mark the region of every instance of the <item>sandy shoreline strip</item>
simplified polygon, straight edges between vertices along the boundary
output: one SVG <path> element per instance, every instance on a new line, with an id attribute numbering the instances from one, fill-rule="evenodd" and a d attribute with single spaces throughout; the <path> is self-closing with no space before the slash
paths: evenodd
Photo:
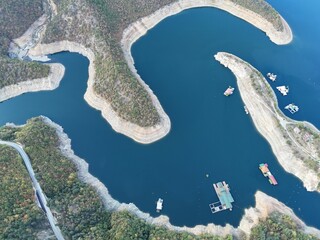
<path id="1" fill-rule="evenodd" d="M 283 131 L 280 129 L 284 121 L 289 123 L 293 122 L 295 123 L 298 121 L 294 121 L 277 112 L 272 110 L 274 106 L 269 106 L 262 97 L 262 96 L 258 94 L 251 82 L 250 76 L 253 70 L 258 71 L 247 63 L 234 55 L 227 53 L 220 52 L 215 55 L 215 59 L 223 65 L 231 70 L 237 79 L 237 83 L 242 100 L 248 109 L 255 126 L 262 136 L 268 141 L 271 146 L 272 150 L 279 162 L 287 172 L 291 173 L 300 178 L 308 191 L 313 191 L 317 190 L 319 179 L 316 173 L 305 166 L 302 160 L 296 157 L 294 150 L 287 142 L 288 139 L 283 136 Z M 281 112 L 277 105 L 277 101 L 274 104 L 279 112 Z M 311 126 L 315 128 L 313 125 L 309 124 Z"/>
<path id="2" fill-rule="evenodd" d="M 76 166 L 78 170 L 78 176 L 81 181 L 92 186 L 96 190 L 107 209 L 113 211 L 117 211 L 126 210 L 134 214 L 148 223 L 166 227 L 171 230 L 178 231 L 186 231 L 198 235 L 207 233 L 222 236 L 229 234 L 232 234 L 239 237 L 243 232 L 248 235 L 250 234 L 250 230 L 259 222 L 259 219 L 264 219 L 274 211 L 290 216 L 295 221 L 302 231 L 320 238 L 320 231 L 312 227 L 307 226 L 296 216 L 292 210 L 278 200 L 267 195 L 259 191 L 256 192 L 255 197 L 256 206 L 246 209 L 238 228 L 235 228 L 228 224 L 224 227 L 212 224 L 205 225 L 198 225 L 194 227 L 180 227 L 171 225 L 167 216 L 162 215 L 156 218 L 151 217 L 150 214 L 142 212 L 132 203 L 127 204 L 121 203 L 114 199 L 113 199 L 105 185 L 98 179 L 90 174 L 88 170 L 89 166 L 87 162 L 74 154 L 71 145 L 71 140 L 63 130 L 63 128 L 46 117 L 42 116 L 41 117 L 46 124 L 55 129 L 60 141 L 59 148 L 64 156 L 71 160 Z M 17 127 L 13 124 L 6 124 L 10 127 Z"/>

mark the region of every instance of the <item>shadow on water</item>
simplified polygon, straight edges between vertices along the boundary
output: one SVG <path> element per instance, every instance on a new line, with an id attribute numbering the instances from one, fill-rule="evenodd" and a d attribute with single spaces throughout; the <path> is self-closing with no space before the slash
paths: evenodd
<path id="1" fill-rule="evenodd" d="M 291 69 L 291 61 L 285 61 L 280 68 L 276 63 L 291 57 L 291 51 L 297 51 L 294 44 L 282 47 L 276 46 L 267 39 L 264 34 L 248 24 L 216 9 L 203 8 L 185 11 L 163 21 L 137 42 L 132 49 L 137 69 L 142 77 L 152 88 L 172 121 L 172 130 L 164 139 L 149 145 L 142 145 L 114 132 L 97 111 L 89 107 L 83 98 L 86 87 L 88 60 L 80 55 L 71 53 L 60 53 L 51 56 L 53 62 L 60 62 L 66 66 L 66 73 L 58 89 L 48 92 L 28 93 L 0 104 L 0 124 L 11 122 L 21 124 L 31 117 L 45 115 L 64 127 L 65 131 L 72 140 L 72 146 L 76 154 L 85 159 L 90 165 L 90 172 L 104 183 L 113 197 L 122 202 L 134 202 L 142 211 L 149 212 L 153 217 L 158 215 L 155 211 L 155 202 L 161 196 L 164 200 L 163 214 L 169 215 L 172 224 L 192 226 L 199 224 L 215 223 L 223 225 L 227 223 L 237 226 L 246 207 L 254 206 L 254 192 L 260 190 L 278 199 L 293 209 L 296 214 L 308 224 L 320 228 L 320 218 L 316 212 L 320 212 L 320 194 L 307 192 L 297 178 L 285 172 L 275 158 L 268 144 L 255 129 L 249 116 L 244 113 L 243 106 L 238 90 L 229 99 L 222 95 L 228 85 L 236 86 L 232 73 L 213 60 L 213 54 L 219 51 L 227 51 L 233 53 L 246 60 L 263 72 L 274 68 L 286 82 L 286 76 L 295 76 Z M 235 200 L 235 206 L 232 212 L 227 211 L 212 215 L 208 204 L 217 200 L 211 183 L 222 180 L 228 181 Z M 267 162 L 279 183 L 276 187 L 271 186 L 258 170 L 259 162 Z M 290 82 L 296 92 L 292 93 L 298 100 L 303 94 L 298 85 L 306 86 L 299 77 L 291 77 Z M 307 119 L 316 124 L 315 119 L 308 112 L 308 105 L 303 105 L 306 110 L 299 113 L 298 118 Z M 280 99 L 280 108 L 284 105 L 288 99 Z M 278 61 L 271 61 L 276 53 Z"/>

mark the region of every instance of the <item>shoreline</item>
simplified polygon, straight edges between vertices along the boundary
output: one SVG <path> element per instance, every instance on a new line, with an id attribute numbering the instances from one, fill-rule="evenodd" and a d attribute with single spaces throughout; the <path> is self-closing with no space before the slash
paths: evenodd
<path id="1" fill-rule="evenodd" d="M 130 25 L 124 32 L 121 42 L 126 59 L 130 69 L 150 95 L 153 102 L 161 118 L 161 124 L 151 128 L 143 128 L 119 118 L 113 110 L 108 102 L 97 95 L 93 89 L 95 71 L 94 66 L 94 61 L 95 57 L 92 51 L 74 42 L 64 41 L 48 44 L 41 44 L 30 50 L 29 54 L 39 55 L 45 55 L 65 51 L 76 52 L 81 54 L 89 59 L 89 77 L 87 90 L 84 97 L 90 106 L 102 112 L 102 116 L 106 119 L 115 131 L 123 134 L 141 143 L 151 143 L 158 140 L 167 135 L 170 130 L 170 120 L 162 108 L 157 98 L 147 84 L 140 78 L 134 66 L 134 61 L 131 55 L 131 45 L 149 30 L 165 18 L 178 13 L 186 9 L 198 7 L 215 7 L 226 11 L 240 18 L 245 20 L 263 31 L 264 27 L 260 27 L 236 14 L 217 6 L 211 2 L 206 0 L 200 1 L 189 1 L 190 6 L 186 4 L 189 2 L 183 0 L 167 6 L 144 18 Z M 292 210 L 277 200 L 259 191 L 255 194 L 256 202 L 256 208 L 250 208 L 245 210 L 245 214 L 242 219 L 238 228 L 236 229 L 229 225 L 225 227 L 217 226 L 213 224 L 208 224 L 207 226 L 199 225 L 192 228 L 172 226 L 169 222 L 169 218 L 165 216 L 154 218 L 148 214 L 141 211 L 133 204 L 128 204 L 120 203 L 111 197 L 105 185 L 89 173 L 88 168 L 88 163 L 84 160 L 76 156 L 71 148 L 71 141 L 63 131 L 62 127 L 54 123 L 49 119 L 44 117 L 44 121 L 49 125 L 55 128 L 61 142 L 60 148 L 63 153 L 77 165 L 79 178 L 96 189 L 107 208 L 111 210 L 128 210 L 149 223 L 164 226 L 176 231 L 186 231 L 197 234 L 204 233 L 210 233 L 220 235 L 224 235 L 229 233 L 238 234 L 239 229 L 247 233 L 253 226 L 253 222 L 258 220 L 259 216 L 263 217 L 275 210 L 273 205 L 278 205 L 280 209 L 299 222 L 305 230 L 320 237 L 320 232 L 313 228 L 306 227 L 304 223 L 295 216 Z M 8 99 L 29 91 L 51 90 L 57 88 L 64 73 L 64 68 L 61 76 L 61 70 L 55 70 L 51 63 L 49 79 L 53 70 L 54 83 L 50 82 L 49 86 L 54 88 L 40 89 L 35 89 L 47 78 L 41 79 L 34 83 L 37 79 L 25 82 L 27 85 L 12 85 L 17 87 L 18 91 L 13 88 L 5 89 L 9 96 Z M 282 17 L 286 29 L 284 34 L 275 34 L 270 29 L 265 31 L 270 40 L 277 44 L 286 44 L 292 41 L 292 33 L 290 27 Z M 30 83 L 35 84 L 33 90 L 28 89 Z M 149 18 L 155 18 L 155 22 L 152 22 Z M 144 21 L 151 21 L 147 25 Z M 3 89 L 0 90 L 0 97 Z M 170 7 L 177 8 L 172 10 Z M 60 73 L 54 73 L 60 71 Z"/>
<path id="2" fill-rule="evenodd" d="M 229 234 L 232 234 L 237 237 L 242 236 L 243 233 L 248 236 L 252 228 L 258 223 L 260 219 L 263 220 L 271 214 L 271 213 L 276 212 L 287 215 L 296 223 L 300 231 L 320 238 L 320 230 L 313 227 L 308 226 L 294 214 L 293 210 L 278 200 L 260 191 L 255 192 L 255 207 L 247 208 L 237 228 L 235 228 L 228 224 L 225 226 L 216 225 L 211 223 L 207 225 L 197 225 L 193 227 L 181 227 L 170 224 L 168 216 L 162 215 L 156 218 L 150 216 L 150 214 L 142 212 L 133 203 L 125 204 L 113 199 L 105 185 L 97 178 L 90 174 L 89 169 L 89 164 L 83 159 L 75 155 L 71 145 L 71 140 L 60 125 L 56 124 L 49 118 L 44 116 L 40 116 L 43 122 L 54 129 L 59 139 L 59 144 L 58 148 L 64 156 L 74 163 L 77 169 L 77 177 L 86 184 L 92 186 L 97 192 L 106 209 L 110 211 L 121 211 L 125 210 L 137 216 L 141 219 L 146 221 L 147 223 L 168 228 L 170 230 L 182 232 L 183 231 L 197 235 L 204 234 L 212 234 L 220 236 L 225 236 Z M 13 123 L 6 123 L 5 126 L 12 127 L 22 127 L 26 125 L 16 125 Z"/>
<path id="3" fill-rule="evenodd" d="M 55 123 L 50 119 L 44 116 L 41 116 L 44 122 L 49 126 L 55 129 L 57 135 L 58 135 L 60 143 L 59 148 L 64 156 L 66 157 L 76 165 L 78 172 L 78 178 L 85 183 L 93 187 L 97 192 L 106 209 L 112 211 L 119 211 L 126 210 L 144 220 L 148 223 L 160 226 L 164 226 L 171 230 L 178 231 L 186 231 L 194 234 L 209 233 L 221 235 L 233 234 L 238 235 L 240 231 L 228 224 L 224 227 L 212 224 L 208 224 L 207 226 L 201 225 L 196 226 L 191 228 L 189 227 L 180 227 L 171 225 L 167 216 L 161 215 L 155 218 L 137 208 L 135 204 L 131 203 L 127 204 L 126 203 L 122 203 L 112 198 L 106 186 L 97 178 L 92 175 L 89 171 L 89 164 L 83 159 L 75 155 L 72 149 L 71 144 L 71 140 L 65 132 L 61 126 Z M 6 124 L 9 126 L 15 126 L 12 124 Z"/>
<path id="4" fill-rule="evenodd" d="M 170 132 L 171 126 L 170 119 L 163 109 L 157 97 L 146 83 L 142 80 L 134 66 L 134 61 L 131 54 L 131 45 L 162 20 L 167 17 L 178 13 L 189 8 L 202 7 L 215 7 L 225 11 L 248 22 L 266 33 L 270 40 L 278 44 L 288 44 L 292 39 L 292 32 L 289 26 L 283 18 L 281 18 L 284 24 L 285 32 L 279 32 L 274 29 L 272 25 L 257 14 L 232 3 L 220 2 L 213 3 L 209 0 L 202 0 L 201 2 L 194 0 L 181 0 L 166 6 L 128 26 L 123 33 L 121 44 L 123 52 L 128 65 L 131 71 L 148 93 L 160 117 L 160 123 L 155 126 L 145 128 L 124 120 L 120 118 L 107 101 L 94 92 L 93 88 L 95 72 L 94 61 L 95 57 L 93 51 L 77 43 L 68 41 L 64 41 L 47 44 L 39 44 L 29 50 L 29 55 L 35 57 L 65 51 L 76 52 L 81 54 L 89 59 L 89 78 L 87 84 L 87 89 L 84 97 L 90 106 L 100 111 L 102 115 L 116 132 L 123 134 L 142 144 L 148 144 L 156 141 L 164 137 Z"/>
<path id="5" fill-rule="evenodd" d="M 284 31 L 280 32 L 275 29 L 271 23 L 264 19 L 259 15 L 253 12 L 231 2 L 227 1 L 197 0 L 181 0 L 168 5 L 160 9 L 148 16 L 142 18 L 128 26 L 123 33 L 121 43 L 125 57 L 131 70 L 136 74 L 136 70 L 133 65 L 134 61 L 131 55 L 131 47 L 134 42 L 147 33 L 147 31 L 151 29 L 167 17 L 175 15 L 185 10 L 193 8 L 204 7 L 213 7 L 222 10 L 251 24 L 265 33 L 269 37 L 271 41 L 278 45 L 289 44 L 293 38 L 292 31 L 290 27 L 283 17 L 279 14 L 283 23 Z"/>
<path id="6" fill-rule="evenodd" d="M 97 110 L 101 111 L 103 117 L 111 126 L 116 132 L 123 134 L 139 143 L 148 144 L 156 141 L 164 137 L 169 133 L 171 126 L 170 119 L 164 111 L 159 101 L 147 84 L 143 85 L 149 94 L 157 110 L 161 120 L 156 126 L 144 128 L 120 118 L 107 101 L 95 93 L 93 87 L 94 84 L 95 68 L 94 64 L 95 58 L 94 52 L 78 43 L 67 41 L 58 42 L 47 44 L 40 44 L 29 50 L 29 55 L 34 56 L 41 56 L 66 51 L 79 53 L 89 59 L 89 77 L 87 83 L 87 87 L 84 98 L 89 105 Z"/>
<path id="7" fill-rule="evenodd" d="M 229 68 L 236 78 L 237 83 L 242 100 L 247 107 L 254 124 L 259 133 L 267 140 L 271 147 L 273 152 L 280 164 L 287 172 L 291 173 L 300 179 L 303 183 L 305 188 L 309 191 L 316 191 L 319 182 L 319 178 L 316 173 L 305 166 L 305 163 L 294 154 L 294 149 L 289 145 L 288 140 L 292 140 L 289 134 L 289 139 L 284 136 L 282 128 L 286 131 L 286 124 L 299 123 L 298 121 L 292 120 L 284 115 L 278 107 L 278 102 L 272 89 L 271 103 L 274 103 L 275 107 L 268 105 L 262 97 L 255 92 L 257 92 L 251 84 L 250 73 L 257 70 L 249 64 L 241 59 L 229 53 L 220 52 L 215 55 L 215 59 L 220 62 L 224 66 Z M 319 132 L 312 124 L 308 123 L 304 125 L 314 128 L 318 134 Z"/>
<path id="8" fill-rule="evenodd" d="M 0 102 L 2 102 L 22 94 L 30 92 L 34 92 L 48 90 L 52 90 L 56 89 L 59 85 L 61 80 L 63 77 L 65 72 L 65 68 L 62 64 L 58 63 L 54 63 L 50 64 L 46 64 L 50 66 L 50 72 L 48 76 L 49 77 L 35 79 L 26 81 L 20 82 L 17 84 L 7 86 L 0 89 Z"/>
<path id="9" fill-rule="evenodd" d="M 225 226 L 216 225 L 211 223 L 207 225 L 199 225 L 192 227 L 182 226 L 184 227 L 175 226 L 171 224 L 168 217 L 164 215 L 155 218 L 150 216 L 150 214 L 142 212 L 133 203 L 125 204 L 113 199 L 109 193 L 107 187 L 97 178 L 90 174 L 89 170 L 89 164 L 83 159 L 75 155 L 71 145 L 71 140 L 63 130 L 63 128 L 46 117 L 41 116 L 44 122 L 55 130 L 60 142 L 59 148 L 64 156 L 65 156 L 75 164 L 78 170 L 78 178 L 85 183 L 91 185 L 96 190 L 107 210 L 116 211 L 126 210 L 134 214 L 148 223 L 166 227 L 171 230 L 178 231 L 184 231 L 198 235 L 207 233 L 222 236 L 229 234 L 240 236 L 243 232 L 248 235 L 252 227 L 254 227 L 259 221 L 259 219 L 264 219 L 273 212 L 278 212 L 290 216 L 294 222 L 296 222 L 303 232 L 314 235 L 320 238 L 320 230 L 315 228 L 306 226 L 304 222 L 298 218 L 290 208 L 276 199 L 267 195 L 259 190 L 255 194 L 255 198 L 256 206 L 246 209 L 237 229 L 228 224 Z M 6 124 L 10 126 L 15 126 L 11 124 Z"/>

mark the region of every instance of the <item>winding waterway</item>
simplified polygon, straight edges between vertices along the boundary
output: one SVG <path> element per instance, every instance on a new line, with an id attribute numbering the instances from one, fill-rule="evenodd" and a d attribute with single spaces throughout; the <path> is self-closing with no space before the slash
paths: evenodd
<path id="1" fill-rule="evenodd" d="M 283 15 L 287 19 L 293 30 L 295 38 L 292 44 L 285 46 L 274 45 L 264 34 L 250 25 L 222 11 L 211 8 L 192 9 L 165 19 L 134 45 L 132 51 L 138 72 L 155 93 L 172 122 L 172 130 L 164 139 L 149 145 L 142 145 L 114 132 L 97 111 L 89 107 L 83 98 L 86 87 L 88 60 L 79 54 L 61 53 L 50 56 L 53 62 L 60 62 L 66 66 L 66 72 L 59 88 L 53 91 L 25 94 L 0 104 L 0 125 L 10 122 L 21 124 L 33 116 L 45 115 L 63 127 L 72 140 L 72 146 L 76 154 L 85 159 L 90 165 L 90 172 L 104 183 L 113 197 L 121 202 L 133 202 L 142 210 L 156 217 L 155 202 L 161 196 L 164 200 L 163 214 L 169 215 L 171 224 L 193 226 L 199 224 L 215 223 L 223 225 L 227 223 L 237 226 L 246 207 L 254 206 L 254 192 L 260 190 L 278 199 L 293 209 L 296 214 L 308 224 L 320 228 L 320 194 L 307 192 L 300 181 L 292 175 L 285 172 L 274 157 L 269 145 L 257 132 L 249 116 L 244 113 L 243 106 L 238 90 L 229 98 L 223 97 L 223 91 L 230 85 L 235 86 L 235 79 L 231 72 L 212 59 L 217 51 L 226 51 L 236 55 L 253 65 L 263 73 L 270 71 L 276 72 L 279 76 L 274 88 L 278 84 L 290 86 L 290 95 L 284 98 L 277 93 L 280 108 L 293 101 L 302 109 L 293 117 L 298 120 L 308 120 L 320 129 L 320 74 L 318 68 L 320 60 L 320 52 L 318 45 L 320 38 L 320 29 L 316 27 L 320 20 L 316 10 L 320 5 L 316 0 L 306 2 L 284 0 L 280 1 L 270 1 Z M 228 182 L 235 200 L 233 212 L 226 211 L 213 215 L 210 211 L 208 204 L 217 200 L 211 183 L 223 180 Z M 259 162 L 268 162 L 280 185 L 272 187 L 258 169 Z M 298 8 L 300 17 L 295 14 Z"/>

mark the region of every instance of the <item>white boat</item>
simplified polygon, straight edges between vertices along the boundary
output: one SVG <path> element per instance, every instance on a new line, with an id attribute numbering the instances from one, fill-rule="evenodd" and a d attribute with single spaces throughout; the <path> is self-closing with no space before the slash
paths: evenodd
<path id="1" fill-rule="evenodd" d="M 277 87 L 276 87 L 284 97 L 285 96 L 287 95 L 289 91 L 289 87 L 287 86 L 279 86 Z"/>
<path id="2" fill-rule="evenodd" d="M 267 73 L 267 77 L 272 81 L 275 81 L 277 77 L 278 76 L 272 73 Z"/>
<path id="3" fill-rule="evenodd" d="M 157 212 L 160 212 L 162 210 L 163 206 L 163 199 L 159 198 L 157 202 L 156 209 Z"/>
<path id="4" fill-rule="evenodd" d="M 294 114 L 295 113 L 298 111 L 299 111 L 299 107 L 295 105 L 292 103 L 288 105 L 284 108 L 290 111 L 290 113 Z"/>

